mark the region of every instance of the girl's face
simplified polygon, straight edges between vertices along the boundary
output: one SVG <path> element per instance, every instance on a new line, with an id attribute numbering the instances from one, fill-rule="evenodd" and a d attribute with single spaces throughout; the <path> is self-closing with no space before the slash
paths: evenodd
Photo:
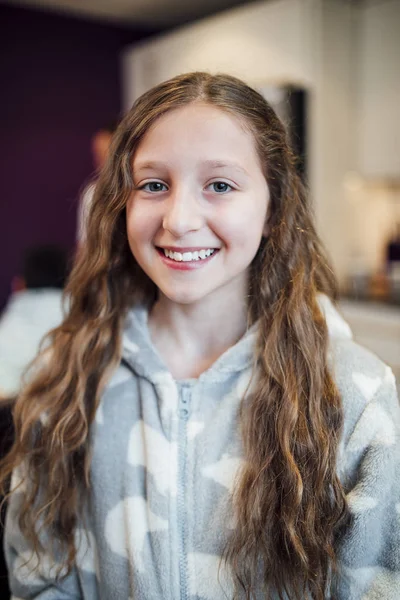
<path id="1" fill-rule="evenodd" d="M 176 109 L 161 117 L 148 131 L 136 151 L 133 164 L 134 188 L 127 205 L 127 232 L 131 251 L 141 267 L 156 285 L 161 293 L 172 301 L 181 304 L 189 304 L 222 297 L 230 302 L 238 293 L 244 298 L 248 286 L 247 271 L 260 245 L 261 237 L 265 234 L 269 195 L 267 183 L 262 171 L 252 134 L 246 131 L 238 119 L 209 104 L 193 103 L 182 108 Z"/>

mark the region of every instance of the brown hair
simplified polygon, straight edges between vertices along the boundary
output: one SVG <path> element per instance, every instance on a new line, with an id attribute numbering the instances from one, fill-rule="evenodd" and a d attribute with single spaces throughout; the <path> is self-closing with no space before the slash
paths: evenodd
<path id="1" fill-rule="evenodd" d="M 281 598 L 322 600 L 330 586 L 330 575 L 335 566 L 335 535 L 346 508 L 343 490 L 336 474 L 336 458 L 342 423 L 342 410 L 339 395 L 327 365 L 328 331 L 316 299 L 320 291 L 335 299 L 335 280 L 314 228 L 306 194 L 297 172 L 284 127 L 261 95 L 231 76 L 191 73 L 164 82 L 140 97 L 117 129 L 108 161 L 98 181 L 89 220 L 87 242 L 78 256 L 67 289 L 71 307 L 62 325 L 50 333 L 47 359 L 40 358 L 39 372 L 17 400 L 14 412 L 16 440 L 10 453 L 1 466 L 0 477 L 4 482 L 13 468 L 24 462 L 29 479 L 19 517 L 21 530 L 38 553 L 42 548 L 36 524 L 51 528 L 56 545 L 67 550 L 65 564 L 70 570 L 75 559 L 74 532 L 89 494 L 90 466 L 90 429 L 106 382 L 120 358 L 122 325 L 127 309 L 140 299 L 152 303 L 157 289 L 139 267 L 128 247 L 124 208 L 133 186 L 132 162 L 135 149 L 155 120 L 170 110 L 197 101 L 209 103 L 239 118 L 253 133 L 270 192 L 271 202 L 268 237 L 264 239 L 250 268 L 249 313 L 251 322 L 260 321 L 256 356 L 256 388 L 242 403 L 241 416 L 245 461 L 233 500 L 237 525 L 223 554 L 234 575 L 236 597 L 252 598 L 261 574 L 266 599 L 274 592 Z"/>

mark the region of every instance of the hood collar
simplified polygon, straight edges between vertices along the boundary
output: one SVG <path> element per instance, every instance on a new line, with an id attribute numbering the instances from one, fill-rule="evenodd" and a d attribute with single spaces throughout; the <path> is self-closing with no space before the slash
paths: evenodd
<path id="1" fill-rule="evenodd" d="M 160 373 L 169 374 L 167 367 L 151 341 L 148 325 L 148 309 L 142 306 L 137 306 L 129 311 L 126 319 L 123 337 L 123 343 L 122 358 L 132 369 L 136 373 L 154 383 L 159 381 Z M 242 371 L 250 367 L 254 359 L 254 351 L 257 335 L 257 323 L 255 323 L 236 344 L 223 353 L 212 366 L 199 376 L 198 380 L 211 379 L 215 381 L 226 379 L 230 374 Z M 327 323 L 329 338 L 334 339 L 352 339 L 351 329 L 341 316 L 331 301 L 327 296 L 320 294 L 318 298 L 318 303 Z"/>

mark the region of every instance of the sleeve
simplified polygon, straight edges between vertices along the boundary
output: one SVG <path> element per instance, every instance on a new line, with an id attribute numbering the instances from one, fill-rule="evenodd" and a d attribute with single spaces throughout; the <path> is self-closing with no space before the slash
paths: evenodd
<path id="1" fill-rule="evenodd" d="M 40 566 L 38 567 L 36 558 L 19 528 L 18 523 L 19 506 L 22 498 L 21 492 L 17 491 L 11 495 L 7 509 L 4 540 L 4 548 L 6 561 L 9 573 L 9 582 L 11 593 L 11 600 L 82 600 L 83 597 L 76 569 L 73 569 L 69 575 L 60 579 L 56 579 L 57 565 L 49 556 L 44 554 L 41 558 Z M 12 488 L 19 477 L 14 472 Z"/>
<path id="2" fill-rule="evenodd" d="M 372 398 L 366 405 L 349 439 L 345 452 L 348 468 L 348 488 L 345 481 L 350 518 L 340 539 L 337 551 L 339 566 L 338 593 L 334 596 L 336 600 L 399 600 L 400 596 L 400 412 L 394 377 L 391 371 L 388 367 L 385 376 Z M 375 379 L 370 377 L 372 386 L 376 384 Z M 369 379 L 365 375 L 365 383 Z"/>
<path id="3" fill-rule="evenodd" d="M 30 347 L 29 339 L 26 341 L 26 331 L 24 336 L 23 324 L 20 318 L 11 311 L 6 308 L 0 320 L 0 397 L 5 398 L 10 398 L 18 394 L 21 383 L 21 377 L 25 367 L 33 357 L 31 353 L 29 353 Z"/>

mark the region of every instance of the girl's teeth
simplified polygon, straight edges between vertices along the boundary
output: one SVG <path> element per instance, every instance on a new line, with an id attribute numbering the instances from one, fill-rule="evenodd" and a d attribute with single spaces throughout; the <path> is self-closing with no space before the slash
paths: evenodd
<path id="1" fill-rule="evenodd" d="M 186 262 L 187 261 L 195 260 L 198 259 L 198 253 L 196 252 L 190 253 L 192 252 L 184 252 L 182 256 L 182 260 Z"/>
<path id="2" fill-rule="evenodd" d="M 187 262 L 201 260 L 207 258 L 214 253 L 214 249 L 203 249 L 199 251 L 189 252 L 179 253 L 181 252 L 173 252 L 167 249 L 164 249 L 165 256 L 171 259 L 179 262 L 184 261 L 182 262 Z"/>

